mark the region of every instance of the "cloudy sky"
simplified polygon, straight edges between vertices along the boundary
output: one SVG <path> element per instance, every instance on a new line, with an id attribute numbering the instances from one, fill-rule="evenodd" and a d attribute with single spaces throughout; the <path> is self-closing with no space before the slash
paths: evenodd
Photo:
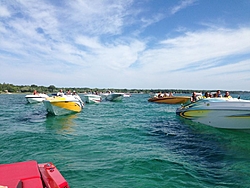
<path id="1" fill-rule="evenodd" d="M 0 83 L 9 83 L 17 85 L 29 85 L 33 84 L 46 86 L 53 85 L 58 87 L 122 88 L 159 89 L 197 89 L 250 90 L 250 0 L 244 0 L 119 0 L 4 0 L 0 0 Z"/>

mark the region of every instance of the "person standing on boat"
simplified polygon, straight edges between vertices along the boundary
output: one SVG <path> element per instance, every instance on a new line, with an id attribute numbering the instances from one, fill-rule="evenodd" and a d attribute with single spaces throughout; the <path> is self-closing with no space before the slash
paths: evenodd
<path id="1" fill-rule="evenodd" d="M 33 95 L 38 95 L 40 94 L 36 91 L 38 90 L 34 90 Z"/>
<path id="2" fill-rule="evenodd" d="M 72 95 L 78 95 L 74 89 Z"/>
<path id="3" fill-rule="evenodd" d="M 196 92 L 193 92 L 190 100 L 192 103 L 198 101 L 199 100 L 196 94 Z"/>
<path id="4" fill-rule="evenodd" d="M 165 91 L 163 97 L 168 97 L 170 95 L 167 93 Z"/>
<path id="5" fill-rule="evenodd" d="M 162 93 L 160 92 L 159 91 L 158 98 L 162 98 Z"/>
<path id="6" fill-rule="evenodd" d="M 70 90 L 68 90 L 66 94 L 67 95 L 71 95 L 72 94 Z"/>
<path id="7" fill-rule="evenodd" d="M 61 98 L 64 94 L 62 89 L 60 89 L 60 90 L 57 94 L 57 96 L 61 96 Z"/>

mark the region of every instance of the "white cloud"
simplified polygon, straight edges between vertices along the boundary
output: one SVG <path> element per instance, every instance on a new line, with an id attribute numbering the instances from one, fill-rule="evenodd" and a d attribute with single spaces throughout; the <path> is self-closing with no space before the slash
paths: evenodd
<path id="1" fill-rule="evenodd" d="M 141 62 L 147 70 L 168 70 L 168 71 L 185 68 L 194 65 L 207 67 L 206 62 L 208 63 L 212 60 L 217 59 L 219 64 L 219 60 L 228 57 L 248 53 L 250 50 L 250 38 L 246 36 L 250 36 L 250 28 L 242 28 L 233 30 L 220 29 L 211 31 L 209 30 L 194 32 L 189 32 L 182 36 L 165 40 L 160 42 L 161 45 L 156 49 L 146 51 L 141 58 Z M 149 63 L 154 62 L 156 63 Z"/>
<path id="2" fill-rule="evenodd" d="M 76 43 L 87 47 L 90 48 L 97 48 L 97 49 L 102 47 L 102 46 L 98 40 L 98 38 L 96 37 L 80 36 L 78 37 L 77 37 L 75 41 L 76 41 Z"/>
<path id="3" fill-rule="evenodd" d="M 142 8 L 134 10 L 132 1 L 116 1 L 106 0 L 104 1 L 71 1 L 61 2 L 59 7 L 56 2 L 43 1 L 33 2 L 19 1 L 11 11 L 15 16 L 4 17 L 0 24 L 0 58 L 1 70 L 5 73 L 0 75 L 0 80 L 12 83 L 28 84 L 32 76 L 32 83 L 40 85 L 76 86 L 130 88 L 213 88 L 226 89 L 243 88 L 250 84 L 249 74 L 250 28 L 246 27 L 231 28 L 208 27 L 202 30 L 194 29 L 190 31 L 188 27 L 179 25 L 170 31 L 163 31 L 166 38 L 159 41 L 154 33 L 149 31 L 158 29 L 151 24 L 160 21 L 164 22 L 162 15 L 157 13 L 143 14 L 142 18 L 137 15 L 147 12 Z M 174 9 L 174 13 L 193 4 L 197 1 L 183 1 Z M 179 28 L 178 35 L 169 37 L 169 32 L 173 32 L 175 28 Z M 7 74 L 11 71 L 16 74 L 17 78 L 9 78 Z M 240 85 L 234 79 L 238 72 L 239 76 Z M 143 28 L 138 33 L 134 35 L 138 28 Z M 136 22 L 136 27 L 132 27 Z"/>
<path id="4" fill-rule="evenodd" d="M 105 0 L 103 1 L 68 1 L 68 8 L 63 10 L 63 16 L 66 21 L 64 25 L 68 27 L 70 26 L 72 30 L 78 30 L 80 29 L 82 33 L 90 33 L 95 35 L 106 34 L 117 34 L 121 33 L 122 26 L 127 23 L 123 21 L 126 17 L 128 8 L 132 2 L 131 0 L 117 1 Z M 67 22 L 71 23 L 75 23 L 76 25 L 67 24 Z"/>
<path id="5" fill-rule="evenodd" d="M 194 4 L 197 0 L 183 0 L 179 3 L 180 4 L 174 7 L 172 7 L 170 12 L 172 13 L 170 14 L 174 14 L 185 8 Z"/>
<path id="6" fill-rule="evenodd" d="M 0 17 L 10 17 L 11 15 L 11 14 L 7 8 L 8 7 L 0 6 Z"/>

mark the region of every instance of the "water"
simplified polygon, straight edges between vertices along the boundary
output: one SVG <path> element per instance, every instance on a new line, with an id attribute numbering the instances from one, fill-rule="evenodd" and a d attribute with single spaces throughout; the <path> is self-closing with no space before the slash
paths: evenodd
<path id="1" fill-rule="evenodd" d="M 53 162 L 61 172 L 72 188 L 91 187 L 89 188 L 109 187 L 122 188 L 126 187 L 133 188 L 191 187 L 250 187 L 250 133 L 246 131 L 226 130 L 218 129 L 185 121 L 176 116 L 175 111 L 179 105 L 172 105 L 151 103 L 147 102 L 149 95 L 143 94 L 136 94 L 129 98 L 124 98 L 122 102 L 103 102 L 99 104 L 86 104 L 82 112 L 73 115 L 56 117 L 47 115 L 43 104 L 26 104 L 25 95 L 19 94 L 8 95 L 3 93 L 0 97 L 0 163 L 8 163 L 31 160 L 36 160 L 40 163 Z M 244 97 L 249 99 L 249 95 Z"/>

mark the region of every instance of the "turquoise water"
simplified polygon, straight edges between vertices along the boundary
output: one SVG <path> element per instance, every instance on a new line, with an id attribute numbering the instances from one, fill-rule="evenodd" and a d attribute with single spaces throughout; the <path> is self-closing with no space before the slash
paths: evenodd
<path id="1" fill-rule="evenodd" d="M 250 133 L 246 131 L 224 130 L 184 121 L 176 116 L 175 111 L 179 105 L 148 103 L 149 94 L 136 94 L 129 98 L 124 98 L 122 102 L 103 102 L 99 104 L 86 104 L 82 112 L 73 115 L 57 117 L 47 115 L 43 104 L 27 104 L 24 94 L 1 94 L 0 99 L 0 128 L 1 132 L 0 147 L 0 163 L 9 163 L 30 160 L 36 160 L 40 163 L 53 162 L 61 172 L 72 188 L 90 187 L 97 188 L 101 187 L 122 188 L 127 187 L 131 188 L 172 187 L 250 187 Z M 249 99 L 249 95 L 244 97 Z"/>

